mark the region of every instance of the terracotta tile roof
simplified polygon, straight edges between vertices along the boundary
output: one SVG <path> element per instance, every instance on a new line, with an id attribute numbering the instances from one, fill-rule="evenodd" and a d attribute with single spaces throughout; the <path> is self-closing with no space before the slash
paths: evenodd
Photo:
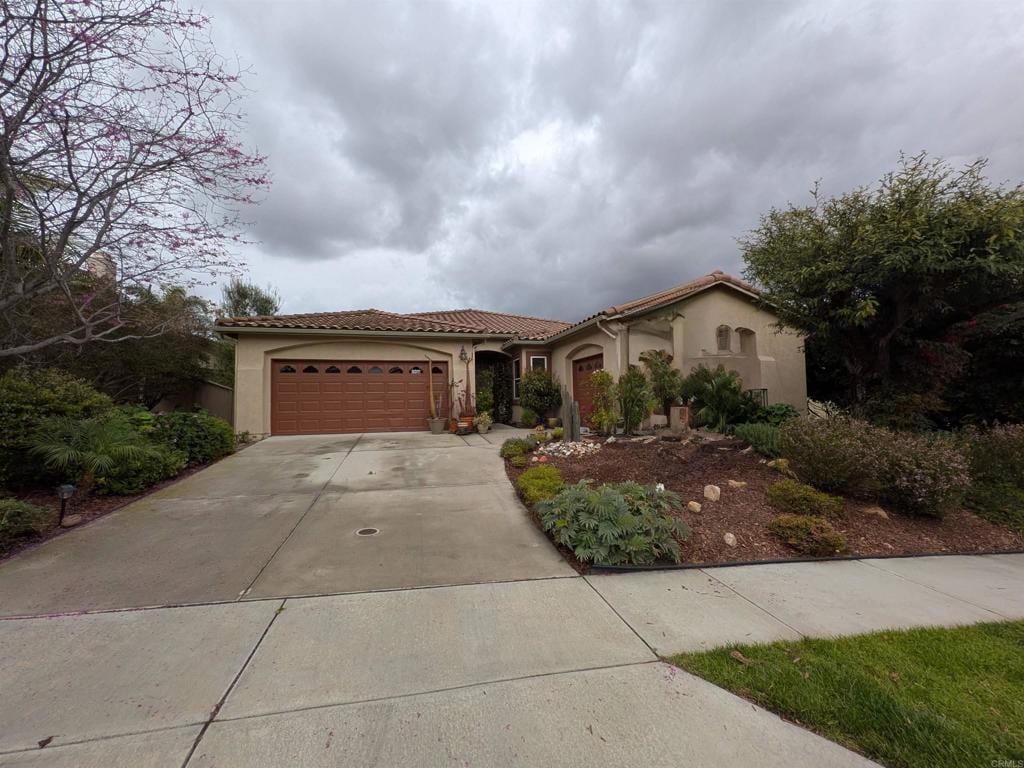
<path id="1" fill-rule="evenodd" d="M 543 340 L 572 329 L 601 316 L 615 317 L 645 312 L 680 300 L 716 284 L 726 284 L 749 293 L 758 294 L 759 290 L 740 279 L 717 270 L 709 274 L 660 292 L 607 308 L 576 323 L 475 309 L 465 309 L 399 314 L 372 309 L 285 315 L 226 318 L 219 318 L 216 325 L 223 328 L 272 328 L 350 331 L 373 331 L 455 333 L 508 336 L 519 340 Z"/>
<path id="2" fill-rule="evenodd" d="M 557 320 L 545 319 L 521 315 L 493 312 L 477 309 L 460 309 L 419 313 L 414 316 L 469 326 L 476 326 L 489 333 L 514 336 L 525 339 L 540 339 L 569 327 L 571 323 Z"/>
<path id="3" fill-rule="evenodd" d="M 284 315 L 225 318 L 218 319 L 217 326 L 228 328 L 271 328 L 294 329 L 427 332 L 479 333 L 480 329 L 474 326 L 464 326 L 438 319 L 391 313 L 375 309 Z"/>
<path id="4" fill-rule="evenodd" d="M 580 326 L 598 317 L 616 317 L 637 314 L 679 301 L 716 284 L 726 284 L 752 294 L 761 295 L 759 290 L 741 279 L 718 270 L 708 274 L 657 293 L 652 294 L 618 305 L 614 305 L 587 317 L 565 330 Z M 548 334 L 553 336 L 560 332 Z"/>
<path id="5" fill-rule="evenodd" d="M 599 314 L 610 315 L 632 314 L 675 302 L 718 283 L 725 283 L 754 294 L 759 294 L 758 290 L 751 285 L 738 278 L 717 270 L 711 273 L 660 292 L 605 309 Z"/>

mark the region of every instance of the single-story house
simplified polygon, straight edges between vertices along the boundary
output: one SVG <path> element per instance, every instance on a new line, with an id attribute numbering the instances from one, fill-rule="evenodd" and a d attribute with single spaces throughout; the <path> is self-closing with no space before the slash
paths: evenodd
<path id="1" fill-rule="evenodd" d="M 700 365 L 723 366 L 739 373 L 745 387 L 766 403 L 789 403 L 803 413 L 807 405 L 803 343 L 796 333 L 777 329 L 777 319 L 752 286 L 720 270 L 664 291 L 604 309 L 576 323 L 473 309 L 398 314 L 375 309 L 220 319 L 215 329 L 235 341 L 235 429 L 256 434 L 303 434 L 426 430 L 431 389 L 440 414 L 448 416 L 465 402 L 467 386 L 473 403 L 477 372 L 489 366 L 511 379 L 512 406 L 517 406 L 519 380 L 524 370 L 547 368 L 587 415 L 586 384 L 592 371 L 603 368 L 616 377 L 649 349 L 666 350 L 684 373 Z"/>

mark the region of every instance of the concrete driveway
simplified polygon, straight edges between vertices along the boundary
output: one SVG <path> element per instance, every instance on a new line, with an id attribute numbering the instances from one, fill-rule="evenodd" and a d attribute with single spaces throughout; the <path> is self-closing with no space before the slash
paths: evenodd
<path id="1" fill-rule="evenodd" d="M 1024 616 L 1024 555 L 789 564 L 577 578 L 529 523 L 501 471 L 496 435 L 489 440 L 420 435 L 270 439 L 114 515 L 48 543 L 0 567 L 0 608 L 6 615 L 92 612 L 0 619 L 0 767 L 267 768 L 279 766 L 403 768 L 514 765 L 711 766 L 873 766 L 869 761 L 659 660 L 658 654 L 727 644 L 917 625 L 966 623 Z M 355 529 L 378 526 L 378 536 L 354 537 Z"/>
<path id="2" fill-rule="evenodd" d="M 0 566 L 0 616 L 10 616 L 305 595 L 568 576 L 574 575 L 545 537 L 534 528 L 508 482 L 497 450 L 506 434 L 497 431 L 485 437 L 418 434 L 272 437 L 100 520 L 51 541 Z M 375 535 L 357 536 L 357 529 L 378 529 Z"/>

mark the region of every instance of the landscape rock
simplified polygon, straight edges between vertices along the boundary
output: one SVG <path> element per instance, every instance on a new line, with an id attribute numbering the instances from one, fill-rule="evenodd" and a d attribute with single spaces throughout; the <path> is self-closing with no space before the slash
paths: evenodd
<path id="1" fill-rule="evenodd" d="M 62 522 L 62 527 L 69 528 L 79 524 L 82 522 L 83 518 L 81 514 L 71 514 L 65 516 Z"/>
<path id="2" fill-rule="evenodd" d="M 719 501 L 721 494 L 721 490 L 719 486 L 713 485 L 706 485 L 704 489 L 704 495 L 706 499 L 713 501 Z"/>
<path id="3" fill-rule="evenodd" d="M 889 519 L 889 516 L 885 510 L 878 506 L 871 506 L 864 509 L 864 513 L 869 515 L 876 516 L 882 519 Z"/>
<path id="4" fill-rule="evenodd" d="M 616 442 L 616 439 L 614 435 L 610 435 L 605 441 L 604 440 L 605 444 L 610 444 Z"/>
<path id="5" fill-rule="evenodd" d="M 795 474 L 791 469 L 789 461 L 784 458 L 778 458 L 767 462 L 767 466 L 772 468 L 784 475 L 788 477 L 795 478 Z"/>
<path id="6" fill-rule="evenodd" d="M 736 536 L 730 532 L 725 533 L 723 538 L 726 545 L 730 547 L 735 547 L 737 543 Z"/>
<path id="7" fill-rule="evenodd" d="M 732 489 L 741 489 L 747 486 L 747 481 L 739 481 L 731 479 L 727 481 L 728 486 Z"/>
<path id="8" fill-rule="evenodd" d="M 576 458 L 588 456 L 599 451 L 601 447 L 599 443 L 579 441 L 581 442 L 554 442 L 541 445 L 535 452 L 540 456 L 540 461 L 548 461 L 547 456 L 556 456 L 570 458 Z M 533 460 L 538 460 L 536 455 Z"/>
<path id="9" fill-rule="evenodd" d="M 699 502 L 693 501 L 689 501 L 686 508 L 689 512 L 698 513 L 702 511 L 702 506 Z"/>

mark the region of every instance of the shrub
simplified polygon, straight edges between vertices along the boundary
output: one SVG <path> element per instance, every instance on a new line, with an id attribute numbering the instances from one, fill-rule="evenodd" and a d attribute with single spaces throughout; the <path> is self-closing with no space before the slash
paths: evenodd
<path id="1" fill-rule="evenodd" d="M 563 486 L 562 476 L 557 468 L 549 466 L 536 466 L 527 470 L 520 475 L 516 482 L 517 488 L 528 505 L 533 505 L 553 497 L 560 491 Z"/>
<path id="2" fill-rule="evenodd" d="M 29 452 L 31 442 L 41 422 L 49 418 L 62 417 L 77 419 L 91 418 L 112 408 L 112 400 L 84 381 L 54 369 L 34 370 L 19 366 L 0 376 L 0 486 L 14 487 L 50 481 L 52 477 L 39 464 Z"/>
<path id="3" fill-rule="evenodd" d="M 815 489 L 794 480 L 779 480 L 767 489 L 767 496 L 769 504 L 780 512 L 796 515 L 840 519 L 845 517 L 845 505 L 843 499 Z"/>
<path id="4" fill-rule="evenodd" d="M 794 419 L 784 424 L 779 430 L 779 448 L 799 479 L 826 491 L 855 495 L 870 491 L 875 483 L 873 445 L 876 429 L 865 423 L 844 417 L 816 419 L 806 418 Z"/>
<path id="5" fill-rule="evenodd" d="M 779 428 L 767 423 L 745 423 L 734 426 L 733 432 L 736 437 L 747 442 L 759 453 L 770 458 L 776 458 L 780 456 L 779 437 Z"/>
<path id="6" fill-rule="evenodd" d="M 525 467 L 528 463 L 527 458 L 525 454 L 518 454 L 511 456 L 508 460 L 511 466 L 519 468 Z"/>
<path id="7" fill-rule="evenodd" d="M 751 419 L 753 422 L 769 424 L 775 426 L 780 426 L 788 421 L 799 417 L 798 411 L 792 406 L 786 403 L 778 403 L 757 408 Z"/>
<path id="8" fill-rule="evenodd" d="M 516 456 L 523 456 L 534 448 L 534 443 L 524 438 L 510 438 L 503 442 L 499 452 L 501 457 L 506 459 L 510 459 Z"/>
<path id="9" fill-rule="evenodd" d="M 942 436 L 899 433 L 845 417 L 818 419 L 796 419 L 786 423 L 780 430 L 780 447 L 799 479 L 824 490 L 858 496 L 879 497 L 902 511 L 939 517 L 961 503 L 969 478 L 967 463 L 952 440 Z"/>
<path id="10" fill-rule="evenodd" d="M 221 457 L 233 451 L 235 447 L 235 436 L 230 424 L 224 420 L 204 412 L 190 412 L 178 411 L 157 416 L 154 424 L 153 439 L 158 443 L 186 454 L 189 464 L 201 464 Z"/>
<path id="11" fill-rule="evenodd" d="M 1024 534 L 1024 488 L 1008 483 L 997 484 L 993 483 L 976 483 L 971 486 L 966 495 L 965 504 L 980 516 L 994 523 L 1008 526 Z"/>
<path id="12" fill-rule="evenodd" d="M 663 415 L 668 417 L 672 406 L 678 403 L 681 395 L 683 378 L 680 370 L 672 366 L 673 356 L 664 350 L 649 350 L 642 353 L 639 359 L 647 368 L 653 396 L 662 410 Z"/>
<path id="13" fill-rule="evenodd" d="M 591 425 L 601 434 L 611 434 L 618 422 L 615 400 L 615 382 L 608 370 L 598 369 L 590 375 L 589 383 L 592 394 L 592 409 L 589 419 Z"/>
<path id="14" fill-rule="evenodd" d="M 0 552 L 15 543 L 17 539 L 40 533 L 55 522 L 55 516 L 53 512 L 15 499 L 0 499 Z"/>
<path id="15" fill-rule="evenodd" d="M 166 446 L 154 446 L 155 451 L 117 465 L 110 471 L 96 477 L 96 489 L 99 493 L 114 495 L 129 495 L 139 493 L 159 482 L 177 475 L 182 472 L 187 465 L 187 457 L 183 452 L 167 448 Z"/>
<path id="16" fill-rule="evenodd" d="M 847 549 L 847 543 L 844 535 L 835 530 L 831 524 L 823 518 L 804 515 L 784 514 L 776 517 L 769 524 L 770 531 L 790 547 L 801 553 L 813 556 L 828 556 L 844 553 Z"/>
<path id="17" fill-rule="evenodd" d="M 495 379 L 494 368 L 490 367 L 477 369 L 476 378 L 476 399 L 475 403 L 477 412 L 481 414 L 485 414 L 493 415 L 494 403 L 494 381 Z"/>
<path id="18" fill-rule="evenodd" d="M 46 467 L 62 480 L 76 482 L 85 490 L 91 490 L 98 478 L 110 475 L 123 476 L 130 471 L 130 466 L 156 460 L 160 450 L 146 439 L 121 412 L 113 411 L 106 414 L 87 419 L 77 419 L 66 417 L 55 417 L 41 422 L 29 451 L 41 460 Z"/>
<path id="19" fill-rule="evenodd" d="M 535 412 L 529 408 L 523 408 L 520 419 L 520 423 L 525 427 L 531 428 L 537 425 L 540 420 L 536 412 Z"/>
<path id="20" fill-rule="evenodd" d="M 540 369 L 532 369 L 523 374 L 520 383 L 520 402 L 524 408 L 542 416 L 546 416 L 559 408 L 562 402 L 561 389 L 549 371 Z"/>
<path id="21" fill-rule="evenodd" d="M 631 434 L 653 410 L 654 400 L 650 385 L 642 370 L 635 366 L 630 365 L 627 370 L 620 376 L 615 388 L 615 393 L 626 434 Z"/>
<path id="22" fill-rule="evenodd" d="M 1015 425 L 999 425 L 983 430 L 976 428 L 968 428 L 961 433 L 961 448 L 969 460 L 972 479 L 978 484 L 1011 484 L 1024 489 L 1024 424 Z"/>
<path id="23" fill-rule="evenodd" d="M 561 427 L 557 427 L 552 430 L 551 435 L 552 440 L 556 441 L 560 441 L 564 439 L 564 429 Z"/>
<path id="24" fill-rule="evenodd" d="M 920 435 L 893 432 L 882 428 L 876 428 L 873 440 L 875 454 L 874 469 L 880 496 L 902 511 L 941 518 L 946 512 L 961 506 L 970 479 L 967 460 L 958 450 L 952 439 L 939 435 Z"/>
<path id="25" fill-rule="evenodd" d="M 544 529 L 550 533 L 556 542 L 571 549 L 579 560 L 600 565 L 647 564 L 668 560 L 678 563 L 681 559 L 678 540 L 689 537 L 689 530 L 683 521 L 671 513 L 680 509 L 681 503 L 677 494 L 630 482 L 593 488 L 582 481 L 572 486 L 566 487 L 554 497 L 537 505 L 537 511 Z"/>
<path id="26" fill-rule="evenodd" d="M 701 365 L 683 380 L 682 395 L 685 400 L 692 403 L 693 414 L 697 423 L 719 432 L 724 431 L 728 425 L 743 422 L 754 407 L 751 400 L 743 395 L 742 382 L 738 374 L 720 365 L 713 370 Z"/>

